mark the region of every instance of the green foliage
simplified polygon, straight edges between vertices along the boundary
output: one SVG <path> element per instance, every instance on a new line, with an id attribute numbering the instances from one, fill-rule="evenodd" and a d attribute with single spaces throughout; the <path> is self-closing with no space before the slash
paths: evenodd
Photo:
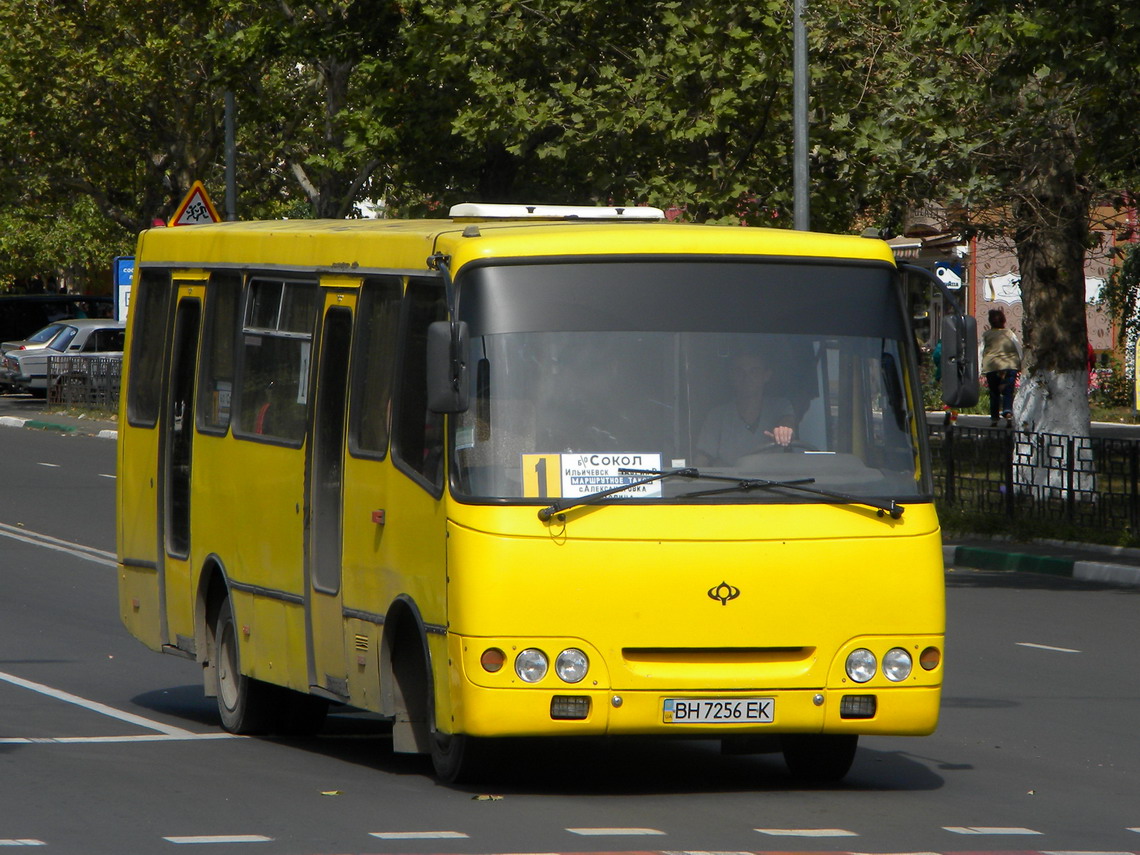
<path id="1" fill-rule="evenodd" d="M 1118 331 L 1118 344 L 1126 347 L 1140 339 L 1140 255 L 1137 251 L 1137 243 L 1126 244 L 1121 254 L 1121 262 L 1112 271 L 1109 279 L 1103 291 L 1103 296 L 1109 312 Z"/>
<path id="2" fill-rule="evenodd" d="M 131 234 L 172 212 L 194 179 L 202 180 L 224 210 L 222 107 L 225 90 L 237 94 L 238 214 L 243 217 L 351 216 L 353 203 L 371 197 L 398 214 L 436 214 L 459 200 L 652 203 L 692 220 L 787 226 L 791 220 L 791 5 L 784 0 L 369 0 L 299 0 L 290 3 L 214 0 L 188 5 L 159 0 L 0 0 L 0 25 L 7 37 L 0 65 L 0 208 L 22 223 L 53 222 L 88 198 L 97 214 Z M 1025 249 L 1026 289 L 1059 310 L 1032 309 L 1036 335 L 1068 358 L 1077 352 L 1077 333 L 1062 324 L 1080 284 L 1069 271 L 1049 281 L 1047 270 L 1070 271 L 1087 233 L 1087 201 L 1112 190 L 1132 190 L 1139 170 L 1132 126 L 1140 93 L 1140 5 L 1110 0 L 1016 4 L 835 0 L 810 6 L 812 225 L 825 231 L 897 226 L 907 206 L 932 198 L 957 203 L 969 228 L 1011 230 Z M 36 268 L 57 265 L 74 241 L 52 243 L 46 236 L 18 248 Z M 1045 258 L 1049 245 L 1065 251 Z"/>

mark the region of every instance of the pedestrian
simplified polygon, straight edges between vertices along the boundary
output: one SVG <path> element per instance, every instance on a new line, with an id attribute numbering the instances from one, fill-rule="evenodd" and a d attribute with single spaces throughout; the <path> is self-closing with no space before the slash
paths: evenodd
<path id="1" fill-rule="evenodd" d="M 981 371 L 985 375 L 990 397 L 990 407 L 991 427 L 997 427 L 1000 418 L 1005 418 L 1006 427 L 1012 427 L 1012 402 L 1022 357 L 1021 345 L 1012 331 L 1006 329 L 1006 318 L 1003 309 L 995 308 L 988 311 L 990 328 L 983 333 Z"/>

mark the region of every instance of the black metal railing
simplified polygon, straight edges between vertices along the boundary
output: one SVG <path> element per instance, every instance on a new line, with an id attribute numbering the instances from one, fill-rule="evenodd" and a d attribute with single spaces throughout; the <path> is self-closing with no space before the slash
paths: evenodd
<path id="1" fill-rule="evenodd" d="M 121 356 L 49 356 L 47 374 L 47 400 L 49 404 L 112 413 L 117 412 L 119 399 L 121 366 L 122 362 Z"/>
<path id="2" fill-rule="evenodd" d="M 940 503 L 966 511 L 1103 529 L 1140 531 L 1140 440 L 1100 437 L 1080 437 L 997 428 L 931 424 L 927 426 L 930 439 L 936 496 Z"/>

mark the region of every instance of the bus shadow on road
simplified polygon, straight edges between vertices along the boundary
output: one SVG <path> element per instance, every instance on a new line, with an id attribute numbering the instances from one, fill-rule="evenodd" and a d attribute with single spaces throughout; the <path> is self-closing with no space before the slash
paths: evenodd
<path id="1" fill-rule="evenodd" d="M 857 791 L 927 791 L 940 789 L 945 783 L 939 772 L 961 768 L 901 751 L 877 749 L 874 740 L 863 740 L 852 769 L 841 783 L 808 786 L 791 778 L 780 754 L 723 754 L 718 740 L 628 737 L 619 739 L 585 738 L 555 740 L 505 739 L 489 765 L 486 778 L 477 785 L 453 785 L 454 789 L 473 793 L 598 795 L 664 794 L 814 790 Z M 266 736 L 254 737 L 389 775 L 432 777 L 431 760 L 425 756 L 393 753 L 390 723 L 375 714 L 342 706 L 331 711 L 320 734 L 313 737 Z M 181 719 L 184 727 L 221 730 L 215 703 L 203 695 L 201 685 L 183 685 L 135 696 L 134 703 L 156 714 Z"/>
<path id="2" fill-rule="evenodd" d="M 780 754 L 726 755 L 720 752 L 719 740 L 685 740 L 633 737 L 614 740 L 591 738 L 555 740 L 507 739 L 488 765 L 487 776 L 476 785 L 452 785 L 453 789 L 474 794 L 640 795 L 810 790 L 865 791 L 923 791 L 939 789 L 945 783 L 932 765 L 901 752 L 859 748 L 852 770 L 841 783 L 809 786 L 792 779 Z M 279 740 L 330 758 L 373 768 L 380 773 L 432 777 L 431 761 L 425 756 L 393 754 L 388 734 L 377 734 L 374 739 L 348 725 L 334 723 L 335 716 L 329 720 L 334 729 L 310 740 Z"/>

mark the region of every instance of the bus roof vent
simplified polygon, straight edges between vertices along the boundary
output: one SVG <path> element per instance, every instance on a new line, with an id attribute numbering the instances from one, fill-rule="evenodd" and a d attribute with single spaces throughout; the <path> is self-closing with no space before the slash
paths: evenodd
<path id="1" fill-rule="evenodd" d="M 500 204 L 465 203 L 452 206 L 449 213 L 453 219 L 532 219 L 555 220 L 577 219 L 582 220 L 635 220 L 642 221 L 665 220 L 665 212 L 660 208 L 641 206 L 603 207 L 542 205 Z"/>

